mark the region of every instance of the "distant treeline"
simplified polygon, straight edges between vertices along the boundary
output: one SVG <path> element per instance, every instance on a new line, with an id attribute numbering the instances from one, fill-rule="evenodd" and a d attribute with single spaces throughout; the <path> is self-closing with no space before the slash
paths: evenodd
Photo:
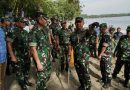
<path id="1" fill-rule="evenodd" d="M 108 14 L 96 15 L 92 15 L 82 14 L 81 16 L 85 18 L 98 18 L 111 17 L 117 17 L 126 16 L 130 16 L 130 13 L 121 13 L 119 14 Z"/>

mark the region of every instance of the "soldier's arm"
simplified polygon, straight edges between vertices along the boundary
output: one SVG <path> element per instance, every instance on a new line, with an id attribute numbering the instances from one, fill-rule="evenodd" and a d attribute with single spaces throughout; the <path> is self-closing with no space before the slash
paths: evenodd
<path id="1" fill-rule="evenodd" d="M 37 70 L 40 71 L 44 70 L 43 69 L 43 67 L 38 56 L 37 47 L 37 42 L 36 33 L 38 33 L 34 30 L 32 30 L 29 34 L 29 43 L 31 55 L 32 55 L 34 60 L 35 60 L 37 66 Z"/>
<path id="2" fill-rule="evenodd" d="M 98 58 L 100 59 L 103 54 L 105 53 L 106 49 L 109 45 L 110 44 L 108 44 L 110 40 L 110 36 L 106 35 L 105 37 L 104 35 L 104 39 L 103 46 L 100 53 L 99 54 Z"/>
<path id="3" fill-rule="evenodd" d="M 38 56 L 37 49 L 36 51 L 36 46 L 31 46 L 31 52 L 34 59 L 37 65 L 37 67 L 38 71 L 42 71 L 43 69 L 43 67 Z"/>
<path id="4" fill-rule="evenodd" d="M 101 57 L 104 53 L 107 47 L 108 46 L 103 46 L 100 53 L 99 54 L 98 58 L 100 59 Z"/>
<path id="5" fill-rule="evenodd" d="M 7 38 L 7 47 L 9 54 L 11 58 L 11 61 L 16 63 L 17 61 L 16 57 L 13 51 L 12 42 L 12 41 L 8 36 Z"/>

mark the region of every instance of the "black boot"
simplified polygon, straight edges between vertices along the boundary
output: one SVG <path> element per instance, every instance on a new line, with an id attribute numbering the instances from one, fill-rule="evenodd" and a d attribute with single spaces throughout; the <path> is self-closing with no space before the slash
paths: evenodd
<path id="1" fill-rule="evenodd" d="M 127 79 L 125 79 L 124 83 L 124 87 L 128 88 L 129 85 L 128 84 L 129 80 Z"/>
<path id="2" fill-rule="evenodd" d="M 28 90 L 27 86 L 24 84 L 25 85 L 21 85 L 22 90 Z"/>
<path id="3" fill-rule="evenodd" d="M 81 85 L 78 89 L 79 90 L 85 90 L 85 87 Z"/>
<path id="4" fill-rule="evenodd" d="M 117 78 L 117 75 L 116 74 L 112 74 L 112 78 L 115 79 Z"/>
<path id="5" fill-rule="evenodd" d="M 28 90 L 27 86 L 26 85 L 26 84 L 19 82 L 19 86 L 20 85 L 22 90 Z"/>
<path id="6" fill-rule="evenodd" d="M 33 86 L 33 83 L 29 82 L 28 78 L 27 80 L 26 78 L 24 81 L 27 86 Z"/>
<path id="7" fill-rule="evenodd" d="M 104 83 L 102 87 L 105 88 L 109 88 L 109 84 L 108 83 Z"/>

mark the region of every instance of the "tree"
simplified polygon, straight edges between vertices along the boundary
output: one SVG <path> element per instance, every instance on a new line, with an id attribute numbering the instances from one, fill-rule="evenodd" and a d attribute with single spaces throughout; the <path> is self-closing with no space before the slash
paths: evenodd
<path id="1" fill-rule="evenodd" d="M 80 15 L 81 10 L 79 9 L 81 8 L 79 4 L 79 0 L 1 0 L 0 3 L 0 11 L 1 11 L 0 15 L 3 15 L 7 12 L 5 11 L 11 10 L 15 16 L 20 15 L 22 11 L 24 11 L 26 16 L 34 16 L 36 11 L 42 11 L 47 14 L 48 14 L 49 17 L 56 16 L 59 18 L 64 19 L 72 19 L 76 16 Z"/>

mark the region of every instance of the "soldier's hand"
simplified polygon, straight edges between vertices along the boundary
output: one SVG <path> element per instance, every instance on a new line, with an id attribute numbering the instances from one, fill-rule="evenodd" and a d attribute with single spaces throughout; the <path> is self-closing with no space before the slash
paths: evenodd
<path id="1" fill-rule="evenodd" d="M 87 54 L 88 53 L 83 53 L 82 59 L 83 58 L 85 58 Z"/>
<path id="2" fill-rule="evenodd" d="M 101 55 L 100 56 L 99 54 L 98 59 L 101 60 Z"/>
<path id="3" fill-rule="evenodd" d="M 17 60 L 15 56 L 12 56 L 11 59 L 12 62 L 17 63 Z"/>
<path id="4" fill-rule="evenodd" d="M 37 63 L 37 69 L 38 71 L 42 71 L 43 69 L 43 65 L 41 63 Z"/>

